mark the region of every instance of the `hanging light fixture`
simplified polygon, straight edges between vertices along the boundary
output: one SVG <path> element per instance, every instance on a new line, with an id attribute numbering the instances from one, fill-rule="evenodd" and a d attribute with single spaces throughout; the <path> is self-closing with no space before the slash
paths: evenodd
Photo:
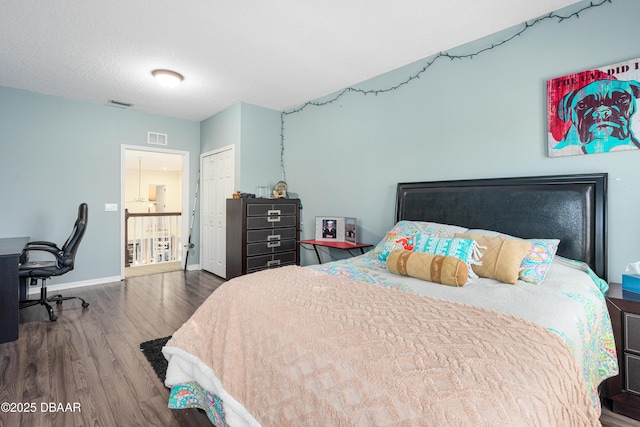
<path id="1" fill-rule="evenodd" d="M 184 78 L 181 74 L 174 71 L 163 69 L 157 69 L 152 71 L 152 75 L 155 77 L 159 84 L 165 87 L 170 88 L 177 86 Z"/>
<path id="2" fill-rule="evenodd" d="M 141 192 L 141 183 L 142 169 L 141 167 L 142 157 L 138 157 L 138 196 L 133 200 L 137 203 L 141 203 L 146 202 L 146 199 L 142 197 Z"/>

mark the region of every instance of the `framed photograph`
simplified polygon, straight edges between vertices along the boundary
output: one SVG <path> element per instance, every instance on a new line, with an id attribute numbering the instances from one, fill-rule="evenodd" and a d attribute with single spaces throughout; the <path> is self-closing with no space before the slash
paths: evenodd
<path id="1" fill-rule="evenodd" d="M 356 218 L 345 218 L 345 242 L 356 245 L 357 240 L 356 229 L 356 225 L 357 221 Z"/>
<path id="2" fill-rule="evenodd" d="M 326 216 L 328 217 L 316 217 L 315 240 L 324 241 L 333 241 L 337 242 L 344 241 L 344 217 Z"/>
<path id="3" fill-rule="evenodd" d="M 636 114 L 636 101 L 640 94 L 640 58 L 586 70 L 552 79 L 547 81 L 548 136 L 547 141 L 549 157 L 567 156 L 602 153 L 626 150 L 637 150 L 640 146 L 640 114 Z"/>
<path id="4" fill-rule="evenodd" d="M 321 217 L 316 217 L 315 240 L 324 241 L 345 242 L 355 244 L 356 242 L 356 218 L 351 218 L 332 216 L 325 216 Z"/>

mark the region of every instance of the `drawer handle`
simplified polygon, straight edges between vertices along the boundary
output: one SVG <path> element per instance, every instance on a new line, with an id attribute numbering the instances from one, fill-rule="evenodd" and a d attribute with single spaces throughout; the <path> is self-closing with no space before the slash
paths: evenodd
<path id="1" fill-rule="evenodd" d="M 277 216 L 271 217 L 271 216 L 267 218 L 267 222 L 280 222 L 280 218 L 282 217 Z"/>
<path id="2" fill-rule="evenodd" d="M 267 240 L 269 241 L 276 240 L 280 240 L 281 238 L 281 236 L 279 235 L 269 235 L 271 236 L 267 236 Z"/>
<path id="3" fill-rule="evenodd" d="M 271 241 L 273 242 L 268 242 L 267 245 L 268 248 L 272 248 L 281 246 L 281 241 Z"/>
<path id="4" fill-rule="evenodd" d="M 276 260 L 272 260 L 267 262 L 267 266 L 269 267 L 276 266 L 280 265 L 280 260 L 278 259 Z"/>
<path id="5" fill-rule="evenodd" d="M 281 210 L 279 209 L 272 209 L 274 210 L 269 210 L 267 211 L 267 215 L 271 216 L 276 215 L 281 215 Z"/>

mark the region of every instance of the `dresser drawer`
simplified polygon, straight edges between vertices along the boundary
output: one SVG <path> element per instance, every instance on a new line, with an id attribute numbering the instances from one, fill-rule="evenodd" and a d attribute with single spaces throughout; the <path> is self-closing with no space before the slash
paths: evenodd
<path id="1" fill-rule="evenodd" d="M 297 228 L 279 228 L 277 229 L 269 229 L 253 230 L 247 231 L 247 243 L 268 242 L 278 240 L 296 239 Z"/>
<path id="2" fill-rule="evenodd" d="M 295 227 L 298 219 L 294 216 L 257 216 L 255 217 L 247 217 L 247 229 L 277 228 L 286 227 Z"/>
<path id="3" fill-rule="evenodd" d="M 626 390 L 636 394 L 640 394 L 640 357 L 632 354 L 625 353 L 625 376 Z"/>
<path id="4" fill-rule="evenodd" d="M 295 239 L 293 240 L 276 240 L 269 242 L 261 242 L 249 244 L 247 246 L 247 256 L 251 256 L 281 252 L 290 251 L 295 251 L 297 243 Z"/>
<path id="5" fill-rule="evenodd" d="M 246 207 L 246 212 L 247 216 L 268 216 L 291 215 L 295 216 L 298 208 L 298 204 L 294 203 L 263 204 L 253 204 L 249 203 Z"/>
<path id="6" fill-rule="evenodd" d="M 623 312 L 624 330 L 625 335 L 624 340 L 624 350 L 640 354 L 640 315 L 635 313 Z"/>
<path id="7" fill-rule="evenodd" d="M 260 270 L 288 265 L 295 265 L 297 260 L 297 252 L 293 251 L 291 252 L 285 252 L 267 255 L 247 257 L 247 273 L 254 272 Z"/>

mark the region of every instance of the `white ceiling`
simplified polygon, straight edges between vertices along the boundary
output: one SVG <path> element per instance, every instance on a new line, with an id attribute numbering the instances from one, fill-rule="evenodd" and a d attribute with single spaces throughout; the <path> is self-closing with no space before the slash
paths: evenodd
<path id="1" fill-rule="evenodd" d="M 125 152 L 125 169 L 135 169 L 171 172 L 182 171 L 183 156 L 179 154 L 172 154 L 164 152 L 159 152 L 147 150 L 141 150 L 127 149 Z"/>
<path id="2" fill-rule="evenodd" d="M 183 2 L 172 0 L 17 0 L 0 0 L 0 85 L 102 104 L 113 100 L 135 104 L 132 109 L 197 121 L 202 120 L 240 101 L 278 110 L 288 109 L 416 61 L 578 2 L 574 0 L 336 0 L 313 1 L 293 0 L 190 0 Z M 181 86 L 169 90 L 159 86 L 149 73 L 155 68 L 169 68 L 186 76 Z"/>

